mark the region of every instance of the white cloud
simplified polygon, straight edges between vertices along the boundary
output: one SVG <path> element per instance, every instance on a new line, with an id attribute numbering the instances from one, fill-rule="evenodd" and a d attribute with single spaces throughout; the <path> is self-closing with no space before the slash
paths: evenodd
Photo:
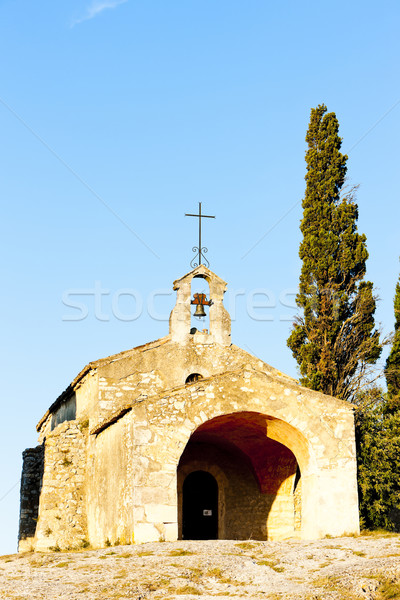
<path id="1" fill-rule="evenodd" d="M 85 14 L 81 17 L 76 19 L 71 23 L 71 27 L 78 24 L 91 19 L 95 17 L 102 12 L 107 9 L 113 9 L 129 0 L 93 0 L 92 4 L 88 7 Z"/>

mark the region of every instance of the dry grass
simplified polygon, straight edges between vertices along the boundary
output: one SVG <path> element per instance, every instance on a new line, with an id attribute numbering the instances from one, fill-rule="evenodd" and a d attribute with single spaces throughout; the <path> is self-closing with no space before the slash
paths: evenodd
<path id="1" fill-rule="evenodd" d="M 95 565 L 74 565 L 73 568 L 75 570 L 89 571 L 92 573 L 97 572 L 101 572 L 103 568 L 101 567 L 103 566 Z"/>
<path id="2" fill-rule="evenodd" d="M 257 564 L 261 566 L 267 566 L 272 569 L 276 572 L 282 572 L 285 570 L 283 566 L 278 566 L 280 561 L 275 559 L 265 559 L 257 561 Z"/>
<path id="3" fill-rule="evenodd" d="M 14 561 L 12 560 L 19 558 L 15 555 L 2 555 L 0 558 L 0 560 L 2 560 L 7 563 L 10 562 Z"/>
<path id="4" fill-rule="evenodd" d="M 313 585 L 317 587 L 322 587 L 330 591 L 334 591 L 337 590 L 337 587 L 341 579 L 339 576 L 323 576 L 313 580 Z"/>
<path id="5" fill-rule="evenodd" d="M 114 579 L 122 579 L 127 577 L 128 573 L 126 569 L 120 569 L 116 575 L 114 575 Z"/>
<path id="6" fill-rule="evenodd" d="M 313 586 L 319 588 L 323 588 L 323 593 L 317 593 L 315 596 L 311 595 L 307 597 L 311 600 L 326 600 L 327 596 L 326 595 L 327 592 L 331 593 L 335 593 L 335 599 L 340 600 L 359 600 L 359 596 L 356 596 L 347 589 L 344 589 L 342 585 L 342 577 L 334 575 L 336 576 L 331 575 L 331 576 L 320 577 L 313 580 Z"/>
<path id="7" fill-rule="evenodd" d="M 381 595 L 382 600 L 398 600 L 400 597 L 400 584 L 398 583 L 385 583 L 380 586 L 379 591 L 380 597 Z"/>
<path id="8" fill-rule="evenodd" d="M 188 585 L 172 590 L 169 591 L 173 592 L 178 595 L 201 595 L 201 592 L 196 588 L 193 586 Z"/>
<path id="9" fill-rule="evenodd" d="M 181 549 L 174 550 L 169 553 L 170 556 L 182 556 L 193 555 L 194 553 L 190 551 L 179 548 Z"/>
<path id="10" fill-rule="evenodd" d="M 236 547 L 242 550 L 254 550 L 256 547 L 254 543 L 250 542 L 243 542 L 241 543 L 235 544 L 235 548 Z"/>
<path id="11" fill-rule="evenodd" d="M 397 537 L 400 534 L 381 529 L 376 529 L 378 530 L 362 530 L 360 534 L 361 537 L 384 538 L 388 538 Z"/>
<path id="12" fill-rule="evenodd" d="M 206 574 L 207 576 L 207 577 L 219 579 L 223 576 L 221 568 L 215 567 L 213 568 L 208 570 Z"/>

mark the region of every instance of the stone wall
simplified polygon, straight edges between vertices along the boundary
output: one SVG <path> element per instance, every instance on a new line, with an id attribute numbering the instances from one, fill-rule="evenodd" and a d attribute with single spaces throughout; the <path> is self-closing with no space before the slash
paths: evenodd
<path id="1" fill-rule="evenodd" d="M 129 418 L 123 418 L 95 436 L 91 436 L 88 451 L 87 489 L 87 502 L 88 532 L 90 541 L 93 546 L 103 547 L 107 543 L 130 543 L 134 541 L 134 512 L 133 487 L 134 483 L 132 429 Z"/>
<path id="2" fill-rule="evenodd" d="M 355 455 L 354 424 L 351 407 L 342 402 L 316 393 L 248 368 L 220 375 L 171 391 L 163 396 L 147 399 L 133 406 L 131 412 L 123 418 L 132 420 L 133 434 L 133 453 L 135 457 L 135 510 L 140 519 L 135 525 L 135 541 L 158 540 L 160 530 L 167 524 L 170 531 L 178 523 L 171 520 L 177 513 L 176 488 L 176 470 L 186 445 L 197 430 L 218 436 L 218 432 L 206 424 L 218 419 L 234 419 L 238 433 L 234 443 L 239 446 L 244 435 L 253 441 L 255 432 L 264 431 L 265 439 L 280 443 L 291 451 L 296 458 L 301 472 L 301 486 L 297 488 L 296 524 L 294 520 L 295 509 L 293 496 L 296 465 L 289 469 L 290 478 L 284 478 L 271 503 L 267 523 L 268 537 L 276 539 L 296 535 L 309 539 L 359 531 Z M 138 445 L 134 443 L 139 437 L 146 441 Z M 292 524 L 287 528 L 284 523 L 289 523 L 289 517 Z M 301 489 L 301 508 L 298 500 Z M 151 510 L 146 509 L 147 504 L 152 505 Z M 301 532 L 297 531 L 301 522 Z"/>
<path id="3" fill-rule="evenodd" d="M 85 502 L 87 423 L 80 424 L 76 422 L 64 422 L 56 427 L 46 438 L 42 489 L 39 508 L 39 518 L 36 533 L 35 550 L 82 548 L 87 542 L 87 530 Z"/>
<path id="4" fill-rule="evenodd" d="M 204 378 L 243 367 L 250 359 L 254 366 L 271 376 L 277 376 L 283 381 L 295 382 L 280 373 L 236 346 L 224 347 L 214 343 L 207 345 L 203 345 L 192 342 L 185 346 L 164 338 L 96 367 L 96 377 L 86 378 L 84 383 L 77 393 L 77 416 L 81 415 L 84 405 L 86 412 L 90 406 L 90 428 L 93 433 L 110 421 L 121 411 L 135 403 L 141 402 L 161 394 L 167 390 L 173 390 L 184 385 L 188 376 L 193 373 L 199 373 Z M 82 390 L 93 390 L 95 401 L 88 401 Z M 90 381 L 96 381 L 96 385 Z"/>
<path id="5" fill-rule="evenodd" d="M 41 445 L 35 448 L 27 449 L 23 452 L 23 462 L 20 493 L 20 513 L 19 536 L 19 551 L 31 551 L 34 546 L 34 541 L 36 532 L 39 509 L 39 501 L 42 484 L 44 461 L 44 446 Z"/>

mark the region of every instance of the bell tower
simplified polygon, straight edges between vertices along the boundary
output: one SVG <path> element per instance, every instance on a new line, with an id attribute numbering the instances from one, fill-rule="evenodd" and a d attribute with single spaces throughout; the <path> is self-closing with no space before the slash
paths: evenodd
<path id="1" fill-rule="evenodd" d="M 223 297 L 228 284 L 204 265 L 200 264 L 193 270 L 178 280 L 174 281 L 173 288 L 177 293 L 176 304 L 171 313 L 169 323 L 169 332 L 172 340 L 182 344 L 192 343 L 207 344 L 215 343 L 225 346 L 231 345 L 231 321 L 230 316 L 223 304 Z M 201 278 L 206 280 L 209 286 L 210 295 L 207 299 L 205 294 L 195 294 L 192 299 L 191 292 L 191 286 L 193 278 Z M 203 316 L 209 310 L 209 331 L 198 331 L 191 327 L 192 310 L 196 316 Z"/>

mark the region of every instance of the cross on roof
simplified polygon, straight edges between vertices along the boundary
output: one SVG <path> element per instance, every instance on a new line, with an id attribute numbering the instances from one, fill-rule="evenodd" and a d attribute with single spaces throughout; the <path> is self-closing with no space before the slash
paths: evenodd
<path id="1" fill-rule="evenodd" d="M 202 218 L 217 218 L 214 216 L 206 215 L 202 214 L 202 204 L 203 203 L 199 202 L 199 214 L 185 214 L 185 216 L 195 217 L 199 219 L 199 240 L 198 247 L 194 246 L 192 250 L 197 254 L 195 256 L 190 263 L 193 269 L 194 268 L 204 263 L 205 261 L 207 267 L 209 266 L 209 262 L 204 255 L 209 250 L 205 247 L 202 247 Z M 197 258 L 198 262 L 194 262 Z"/>

